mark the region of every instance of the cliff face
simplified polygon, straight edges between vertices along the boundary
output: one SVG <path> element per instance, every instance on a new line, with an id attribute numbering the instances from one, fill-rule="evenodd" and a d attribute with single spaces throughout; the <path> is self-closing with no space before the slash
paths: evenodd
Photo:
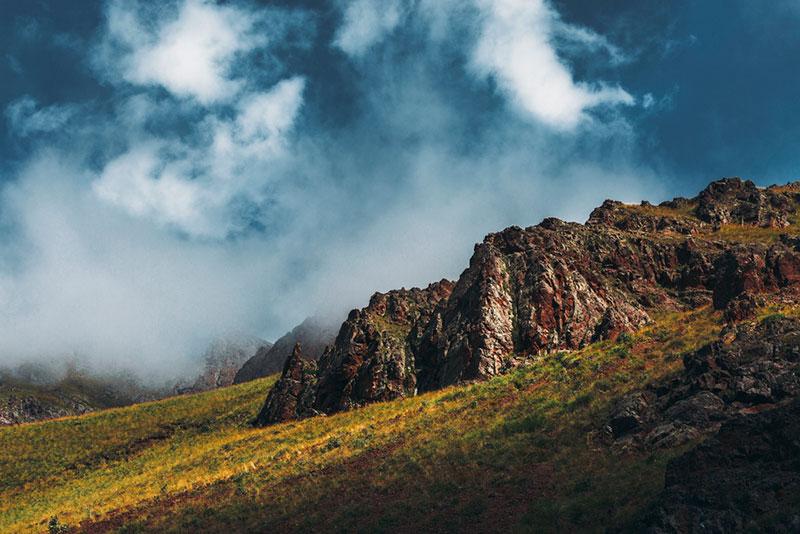
<path id="1" fill-rule="evenodd" d="M 654 533 L 703 532 L 800 532 L 800 464 L 800 402 L 795 401 L 771 410 L 753 415 L 741 415 L 723 424 L 719 432 L 703 444 L 670 462 L 666 472 L 665 489 L 654 508 L 638 530 Z"/>
<path id="2" fill-rule="evenodd" d="M 694 199 L 677 199 L 654 206 L 647 203 L 635 207 L 608 200 L 594 211 L 585 225 L 550 219 L 527 229 L 513 227 L 488 236 L 476 247 L 469 265 L 454 285 L 444 280 L 425 289 L 402 290 L 374 295 L 368 307 L 352 311 L 332 346 L 320 359 L 315 382 L 307 382 L 315 412 L 331 413 L 366 403 L 393 399 L 467 380 L 490 378 L 525 361 L 531 355 L 573 349 L 636 330 L 648 322 L 652 313 L 710 305 L 724 310 L 731 321 L 747 318 L 757 306 L 759 295 L 780 291 L 789 294 L 800 279 L 800 254 L 794 240 L 787 236 L 777 239 L 773 229 L 789 227 L 800 200 L 798 184 L 760 189 L 747 180 L 727 179 L 712 183 Z M 260 422 L 264 424 L 286 419 L 277 417 Z"/>
<path id="3" fill-rule="evenodd" d="M 390 400 L 417 393 L 417 371 L 415 361 L 420 349 L 422 327 L 430 322 L 434 307 L 452 292 L 452 283 L 444 279 L 423 289 L 397 290 L 385 294 L 375 293 L 366 309 L 352 311 L 342 326 L 334 344 L 321 358 L 319 364 L 319 382 L 317 387 L 315 406 L 317 410 L 328 413 L 347 409 L 364 403 Z"/>

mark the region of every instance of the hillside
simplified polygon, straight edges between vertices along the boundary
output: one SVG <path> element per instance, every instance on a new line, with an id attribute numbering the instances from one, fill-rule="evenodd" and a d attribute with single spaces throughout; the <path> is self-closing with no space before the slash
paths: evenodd
<path id="1" fill-rule="evenodd" d="M 421 529 L 455 531 L 469 524 L 483 531 L 516 527 L 530 530 L 583 529 L 625 525 L 638 518 L 661 490 L 666 462 L 680 449 L 621 456 L 586 437 L 599 432 L 614 397 L 680 367 L 680 355 L 715 337 L 721 326 L 720 314 L 707 310 L 670 314 L 620 343 L 600 342 L 581 351 L 544 358 L 487 382 L 452 387 L 407 399 L 372 405 L 360 410 L 259 429 L 250 426 L 274 377 L 218 390 L 72 418 L 0 429 L 0 472 L 4 473 L 0 493 L 0 531 L 9 532 L 41 531 L 53 515 L 62 523 L 90 533 L 124 528 L 124 532 L 203 530 L 207 532 L 256 529 L 303 530 L 326 524 L 334 531 L 359 529 L 393 531 Z"/>
<path id="2" fill-rule="evenodd" d="M 800 526 L 800 428 L 796 423 L 800 392 L 800 185 L 761 187 L 735 178 L 713 182 L 694 199 L 675 199 L 656 206 L 604 202 L 584 225 L 548 219 L 533 228 L 509 228 L 485 238 L 458 280 L 375 294 L 366 307 L 351 312 L 318 362 L 305 359 L 298 343 L 279 375 L 212 391 L 72 418 L 0 429 L 0 531 L 149 532 L 356 531 L 367 532 L 641 531 L 658 532 L 796 531 Z"/>

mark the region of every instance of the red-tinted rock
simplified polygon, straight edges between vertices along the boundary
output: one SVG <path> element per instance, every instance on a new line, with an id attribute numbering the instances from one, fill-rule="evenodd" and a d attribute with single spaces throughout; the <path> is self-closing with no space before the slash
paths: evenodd
<path id="1" fill-rule="evenodd" d="M 315 406 L 318 410 L 329 413 L 372 402 L 391 400 L 416 393 L 417 387 L 416 355 L 419 345 L 419 326 L 428 323 L 436 305 L 450 294 L 453 284 L 445 279 L 424 289 L 396 290 L 383 294 L 377 293 L 371 298 L 369 306 L 361 310 L 353 310 L 341 328 L 334 343 L 320 360 L 319 383 Z"/>
<path id="2" fill-rule="evenodd" d="M 592 213 L 586 226 L 550 218 L 530 228 L 511 227 L 488 236 L 476 246 L 468 267 L 455 283 L 433 284 L 426 289 L 401 290 L 373 296 L 368 307 L 353 311 L 342 326 L 332 347 L 320 358 L 315 409 L 328 413 L 372 402 L 393 399 L 469 380 L 488 379 L 517 365 L 533 355 L 580 348 L 594 341 L 617 338 L 622 333 L 635 331 L 649 321 L 651 313 L 713 305 L 732 323 L 754 316 L 762 293 L 796 294 L 800 279 L 800 256 L 795 241 L 787 235 L 773 245 L 725 241 L 726 233 L 712 229 L 733 222 L 746 225 L 782 226 L 796 210 L 800 187 L 788 186 L 760 189 L 751 183 L 732 178 L 713 183 L 695 199 L 676 199 L 657 207 L 646 203 L 633 207 L 609 200 Z M 672 443 L 696 434 L 695 428 L 665 422 L 653 435 L 659 443 Z M 693 399 L 700 406 L 714 400 L 704 396 Z"/>
<path id="3" fill-rule="evenodd" d="M 270 392 L 265 403 L 256 420 L 256 425 L 261 426 L 279 422 L 302 418 L 317 414 L 313 407 L 316 391 L 316 362 L 303 359 L 299 342 L 294 348 L 292 353 L 285 363 L 283 371 L 281 376 Z"/>

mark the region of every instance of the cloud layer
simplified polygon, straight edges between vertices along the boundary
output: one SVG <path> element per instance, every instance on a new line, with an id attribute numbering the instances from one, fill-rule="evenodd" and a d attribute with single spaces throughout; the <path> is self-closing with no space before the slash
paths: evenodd
<path id="1" fill-rule="evenodd" d="M 0 258 L 0 297 L 9 304 L 0 315 L 0 358 L 11 361 L 78 353 L 95 362 L 133 368 L 146 375 L 188 368 L 211 338 L 235 329 L 273 339 L 312 313 L 342 314 L 350 307 L 363 305 L 371 292 L 456 276 L 466 264 L 474 241 L 509 224 L 531 224 L 548 215 L 581 219 L 604 195 L 633 199 L 652 189 L 653 175 L 634 158 L 635 133 L 624 115 L 635 98 L 614 83 L 578 78 L 569 63 L 575 56 L 612 67 L 627 59 L 624 52 L 590 29 L 570 25 L 544 0 L 336 2 L 333 10 L 307 11 L 256 7 L 248 3 L 181 0 L 166 4 L 109 1 L 86 61 L 113 95 L 106 101 L 45 107 L 23 96 L 6 111 L 8 127 L 18 136 L 34 136 L 34 151 L 0 201 L 6 247 Z"/>

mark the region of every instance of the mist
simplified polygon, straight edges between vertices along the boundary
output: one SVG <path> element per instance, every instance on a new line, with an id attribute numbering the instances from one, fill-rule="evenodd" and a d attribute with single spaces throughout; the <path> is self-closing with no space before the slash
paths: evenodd
<path id="1" fill-rule="evenodd" d="M 0 365 L 78 358 L 97 369 L 130 370 L 149 380 L 192 373 L 209 341 L 234 331 L 274 340 L 310 315 L 343 316 L 349 308 L 364 306 L 372 292 L 426 284 L 444 277 L 454 280 L 467 265 L 474 242 L 511 224 L 529 226 L 549 215 L 582 222 L 604 198 L 659 200 L 665 191 L 656 171 L 642 163 L 634 119 L 643 98 L 612 82 L 615 69 L 626 53 L 589 29 L 566 24 L 548 1 L 394 2 L 389 10 L 372 1 L 335 2 L 332 9 L 307 10 L 183 0 L 157 8 L 129 2 L 106 2 L 103 25 L 81 51 L 84 63 L 109 94 L 87 101 L 41 105 L 24 96 L 5 111 L 7 128 L 31 147 L 17 164 L 0 197 L 3 248 L 0 259 Z M 578 79 L 569 65 L 576 56 L 594 58 L 608 79 Z"/>

